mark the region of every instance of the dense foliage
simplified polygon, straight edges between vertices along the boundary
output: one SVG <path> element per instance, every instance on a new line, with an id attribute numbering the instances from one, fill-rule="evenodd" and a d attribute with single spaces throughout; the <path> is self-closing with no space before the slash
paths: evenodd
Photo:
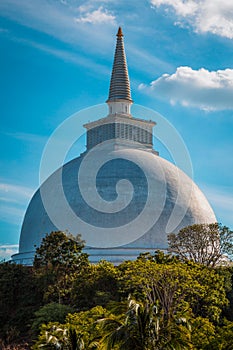
<path id="1" fill-rule="evenodd" d="M 79 237 L 75 238 L 62 232 L 54 232 L 46 236 L 37 250 L 33 268 L 9 263 L 0 263 L 0 348 L 5 349 L 52 349 L 77 350 L 84 349 L 149 350 L 184 349 L 203 350 L 220 349 L 229 350 L 233 348 L 233 269 L 232 265 L 214 267 L 210 264 L 200 263 L 157 251 L 153 254 L 141 254 L 136 261 L 126 261 L 117 266 L 103 260 L 95 265 L 89 263 L 87 255 L 82 252 L 84 244 Z M 19 344 L 24 342 L 30 343 L 28 347 Z"/>

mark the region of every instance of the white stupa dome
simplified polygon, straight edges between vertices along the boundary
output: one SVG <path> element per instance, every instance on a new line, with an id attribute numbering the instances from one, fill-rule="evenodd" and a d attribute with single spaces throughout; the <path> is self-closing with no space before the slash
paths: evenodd
<path id="1" fill-rule="evenodd" d="M 110 112 L 107 117 L 85 125 L 87 132 L 87 151 L 80 156 L 67 163 L 50 176 L 41 186 L 34 195 L 27 209 L 22 227 L 19 248 L 19 253 L 11 257 L 14 261 L 25 264 L 31 264 L 34 256 L 36 247 L 40 246 L 41 240 L 45 235 L 57 230 L 68 231 L 74 234 L 80 233 L 86 242 L 85 251 L 90 254 L 90 259 L 93 263 L 103 259 L 117 263 L 129 259 L 134 259 L 142 252 L 153 252 L 158 249 L 166 251 L 167 247 L 167 234 L 171 232 L 177 232 L 183 227 L 197 223 L 208 223 L 217 222 L 214 213 L 203 193 L 187 175 L 173 164 L 162 158 L 152 149 L 152 129 L 156 123 L 149 121 L 133 118 L 129 111 L 132 103 L 128 74 L 124 51 L 122 31 L 119 29 L 108 102 Z"/>

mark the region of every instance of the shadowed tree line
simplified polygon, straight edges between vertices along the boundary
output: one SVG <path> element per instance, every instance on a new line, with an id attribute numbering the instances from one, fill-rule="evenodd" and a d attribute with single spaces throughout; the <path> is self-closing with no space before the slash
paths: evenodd
<path id="1" fill-rule="evenodd" d="M 177 234 L 168 235 L 170 253 L 166 254 L 160 251 L 150 254 L 142 254 L 134 261 L 126 261 L 117 266 L 105 261 L 94 265 L 89 262 L 87 254 L 83 253 L 84 244 L 80 236 L 74 237 L 63 232 L 53 232 L 45 237 L 36 252 L 33 267 L 12 264 L 8 262 L 0 264 L 0 348 L 4 350 L 49 349 L 78 350 L 84 349 L 149 350 L 172 349 L 229 350 L 233 349 L 233 267 L 230 261 L 233 251 L 233 232 L 220 224 L 203 225 L 188 226 Z"/>

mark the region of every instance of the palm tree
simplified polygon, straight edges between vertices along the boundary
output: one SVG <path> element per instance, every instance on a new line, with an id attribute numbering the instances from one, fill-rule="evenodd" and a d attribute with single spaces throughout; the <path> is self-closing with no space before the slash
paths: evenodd
<path id="1" fill-rule="evenodd" d="M 166 322 L 163 313 L 157 304 L 145 303 L 144 305 L 141 303 L 137 303 L 134 299 L 128 298 L 128 304 L 124 319 L 120 320 L 116 318 L 107 318 L 99 320 L 106 334 L 103 339 L 101 344 L 103 350 L 111 350 L 115 348 L 121 350 L 182 350 L 191 349 L 190 336 L 190 329 L 185 317 L 174 318 L 172 321 Z"/>
<path id="2" fill-rule="evenodd" d="M 157 307 L 154 305 L 145 305 L 138 303 L 133 299 L 129 298 L 128 301 L 127 310 L 123 321 L 117 319 L 111 318 L 107 318 L 99 320 L 102 326 L 106 333 L 102 341 L 102 347 L 107 350 L 112 350 L 116 344 L 119 350 L 140 350 L 144 350 L 151 349 L 150 344 L 150 337 L 158 332 L 158 328 L 159 324 L 157 319 L 154 317 L 157 312 Z"/>
<path id="3" fill-rule="evenodd" d="M 45 331 L 44 333 L 43 340 L 39 346 L 37 347 L 42 349 L 51 350 L 55 349 L 62 350 L 84 350 L 84 343 L 81 334 L 77 332 L 75 328 L 71 326 L 65 327 L 54 325 L 53 325 L 50 330 L 51 331 Z"/>

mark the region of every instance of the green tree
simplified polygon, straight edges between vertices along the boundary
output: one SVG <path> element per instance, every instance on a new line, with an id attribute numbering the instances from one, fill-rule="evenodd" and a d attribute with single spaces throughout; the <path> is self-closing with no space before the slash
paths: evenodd
<path id="1" fill-rule="evenodd" d="M 224 279 L 224 287 L 226 294 L 226 296 L 229 302 L 226 306 L 222 308 L 222 317 L 227 319 L 229 321 L 233 321 L 233 266 L 219 266 L 215 268 L 216 272 Z"/>
<path id="2" fill-rule="evenodd" d="M 44 300 L 47 302 L 54 301 L 60 303 L 70 303 L 70 297 L 73 284 L 78 273 L 84 268 L 89 265 L 88 255 L 82 252 L 84 244 L 79 235 L 76 237 L 60 231 L 56 232 L 52 232 L 43 239 L 40 247 L 36 249 L 36 252 L 34 260 L 34 267 L 38 278 L 41 284 L 44 285 Z"/>
<path id="3" fill-rule="evenodd" d="M 138 256 L 137 260 L 145 261 L 149 260 L 148 261 L 154 262 L 160 264 L 173 264 L 180 261 L 180 260 L 178 256 L 167 253 L 166 254 L 162 251 L 161 250 L 157 250 L 153 253 L 155 254 L 148 253 L 150 252 L 142 253 Z"/>
<path id="4" fill-rule="evenodd" d="M 90 264 L 81 270 L 79 274 L 77 275 L 73 285 L 72 294 L 72 299 L 75 306 L 80 309 L 84 309 L 91 308 L 97 305 L 105 306 L 111 301 L 115 301 L 119 299 L 118 286 L 119 270 L 111 263 L 106 261 L 101 261 L 96 264 Z"/>
<path id="5" fill-rule="evenodd" d="M 207 318 L 203 318 L 199 316 L 190 320 L 191 330 L 191 341 L 194 346 L 194 350 L 206 350 L 217 349 L 219 348 L 213 347 L 212 346 L 213 342 L 216 336 L 215 326 Z"/>
<path id="6" fill-rule="evenodd" d="M 231 322 L 224 320 L 222 324 L 216 327 L 216 331 L 215 336 L 210 345 L 208 349 L 209 350 L 215 349 L 222 350 L 232 350 L 233 348 L 233 322 Z"/>
<path id="7" fill-rule="evenodd" d="M 15 337 L 16 339 L 23 336 L 28 337 L 28 332 L 30 328 L 30 323 L 33 318 L 35 312 L 42 302 L 42 293 L 37 287 L 37 282 L 32 268 L 30 267 L 15 264 L 13 263 L 7 262 L 0 264 L 0 335 L 4 340 L 13 341 Z"/>
<path id="8" fill-rule="evenodd" d="M 228 228 L 217 223 L 211 224 L 197 224 L 186 227 L 180 230 L 178 234 L 172 233 L 168 235 L 169 251 L 178 255 L 183 259 L 189 259 L 197 263 L 203 264 L 207 266 L 214 267 L 219 264 L 223 264 L 227 258 L 233 257 L 233 232 Z"/>
<path id="9" fill-rule="evenodd" d="M 68 314 L 64 323 L 51 323 L 42 326 L 39 338 L 35 345 L 34 349 L 38 349 L 42 346 L 49 346 L 54 348 L 55 344 L 68 350 L 70 346 L 82 346 L 87 350 L 94 349 L 116 349 L 129 350 L 133 348 L 142 350 L 189 349 L 198 350 L 225 349 L 222 344 L 226 344 L 225 338 L 230 340 L 231 332 L 231 323 L 222 324 L 222 311 L 227 305 L 226 291 L 231 289 L 229 267 L 219 267 L 214 269 L 188 260 L 182 261 L 173 256 L 165 255 L 161 252 L 157 252 L 153 255 L 142 255 L 135 261 L 127 261 L 116 267 L 109 263 L 103 261 L 95 265 L 88 264 L 75 275 L 72 291 L 71 298 L 75 297 L 75 304 L 72 299 L 72 304 L 76 305 L 78 298 L 82 298 L 82 307 L 88 309 L 72 314 Z M 89 309 L 93 303 L 105 303 L 107 310 L 100 306 Z M 125 302 L 130 293 L 132 298 Z"/>
<path id="10" fill-rule="evenodd" d="M 205 266 L 188 261 L 184 263 L 177 261 L 166 264 L 159 264 L 154 261 L 139 259 L 138 260 L 125 262 L 118 266 L 121 274 L 119 281 L 119 287 L 121 291 L 121 295 L 125 297 L 130 294 L 134 296 L 137 300 L 142 301 L 146 298 L 155 303 L 159 301 L 160 305 L 163 310 L 164 316 L 168 321 L 175 314 L 187 307 L 191 309 L 195 316 L 206 317 L 214 321 L 218 321 L 221 314 L 222 310 L 228 303 L 225 289 L 224 276 L 219 275 L 218 271 L 208 268 Z"/>
<path id="11" fill-rule="evenodd" d="M 64 323 L 66 318 L 67 314 L 73 312 L 74 310 L 70 307 L 71 306 L 54 303 L 50 303 L 40 307 L 40 309 L 35 312 L 35 318 L 32 324 L 32 329 L 37 333 L 38 333 L 42 324 L 46 324 L 50 322 L 53 322 Z"/>

